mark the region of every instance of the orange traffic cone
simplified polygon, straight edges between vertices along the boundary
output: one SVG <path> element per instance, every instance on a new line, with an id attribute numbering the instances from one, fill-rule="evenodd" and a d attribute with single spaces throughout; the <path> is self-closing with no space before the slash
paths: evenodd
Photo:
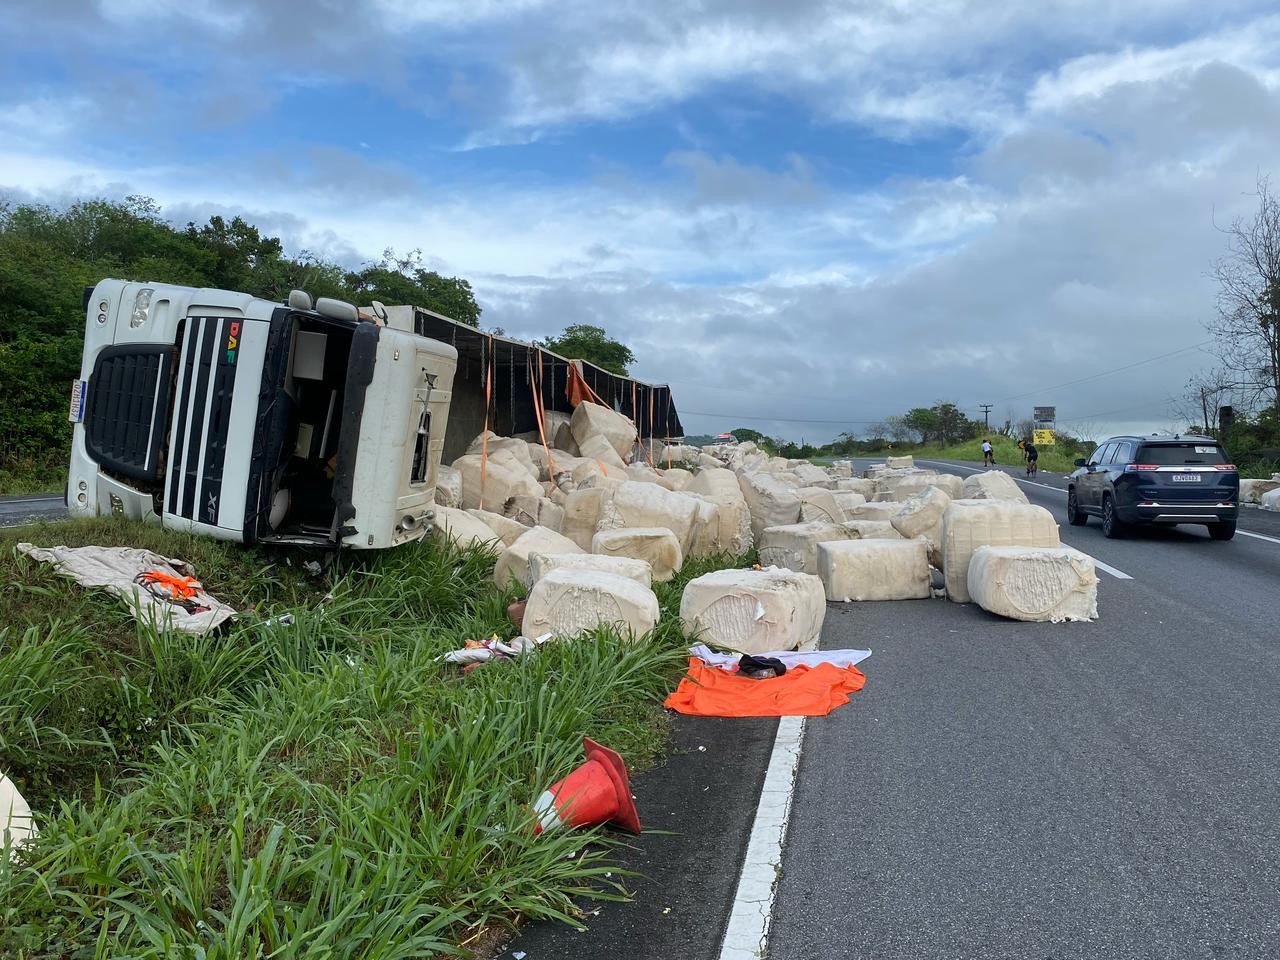
<path id="1" fill-rule="evenodd" d="M 535 834 L 564 825 L 572 828 L 585 827 L 610 822 L 637 834 L 641 832 L 639 816 L 632 797 L 625 765 L 619 754 L 584 737 L 583 744 L 587 759 L 580 767 L 542 793 L 533 806 L 539 819 L 534 828 Z"/>

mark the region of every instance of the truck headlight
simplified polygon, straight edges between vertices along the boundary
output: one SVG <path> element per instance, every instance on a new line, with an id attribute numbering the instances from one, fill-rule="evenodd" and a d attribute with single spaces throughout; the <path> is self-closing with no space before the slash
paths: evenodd
<path id="1" fill-rule="evenodd" d="M 143 288 L 136 294 L 129 327 L 134 328 L 140 327 L 147 321 L 153 292 L 152 288 Z"/>

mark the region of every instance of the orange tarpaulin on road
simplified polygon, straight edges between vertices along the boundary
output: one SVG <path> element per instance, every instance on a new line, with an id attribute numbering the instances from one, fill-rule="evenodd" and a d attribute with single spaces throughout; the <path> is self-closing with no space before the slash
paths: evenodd
<path id="1" fill-rule="evenodd" d="M 685 714 L 721 717 L 794 716 L 822 716 L 848 702 L 851 694 L 861 689 L 866 681 L 865 675 L 854 666 L 840 667 L 825 662 L 812 667 L 802 665 L 789 669 L 783 676 L 769 679 L 755 679 L 709 666 L 697 658 L 691 658 L 688 674 L 665 702 L 665 706 Z"/>

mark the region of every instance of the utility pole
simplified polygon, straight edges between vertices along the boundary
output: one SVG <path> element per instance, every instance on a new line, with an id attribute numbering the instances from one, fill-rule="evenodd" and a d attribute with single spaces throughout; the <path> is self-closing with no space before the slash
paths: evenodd
<path id="1" fill-rule="evenodd" d="M 989 433 L 989 412 L 992 408 L 994 404 L 980 404 L 984 415 L 984 427 Z"/>

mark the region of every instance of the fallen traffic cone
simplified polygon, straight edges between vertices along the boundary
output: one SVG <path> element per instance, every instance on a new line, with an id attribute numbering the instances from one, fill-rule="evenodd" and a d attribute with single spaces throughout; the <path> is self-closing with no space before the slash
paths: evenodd
<path id="1" fill-rule="evenodd" d="M 539 819 L 534 828 L 535 835 L 560 826 L 576 828 L 611 822 L 634 833 L 641 833 L 639 816 L 632 797 L 625 765 L 619 754 L 584 737 L 583 744 L 587 759 L 580 767 L 542 793 L 533 806 Z"/>

